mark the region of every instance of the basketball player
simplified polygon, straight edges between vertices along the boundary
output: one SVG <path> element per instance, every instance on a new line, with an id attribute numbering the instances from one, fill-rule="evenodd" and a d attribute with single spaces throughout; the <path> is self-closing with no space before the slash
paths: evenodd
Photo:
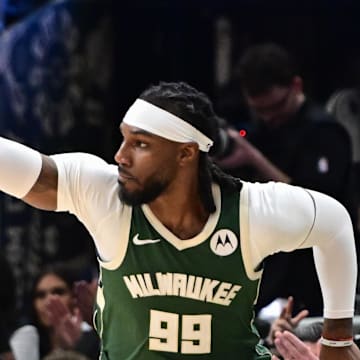
<path id="1" fill-rule="evenodd" d="M 101 359 L 119 360 L 128 359 L 154 360 L 159 359 L 225 359 L 259 360 L 271 359 L 271 353 L 259 344 L 259 336 L 253 325 L 253 309 L 261 276 L 261 261 L 271 253 L 313 247 L 325 304 L 321 360 L 351 360 L 360 358 L 360 352 L 352 340 L 352 322 L 357 268 L 352 225 L 347 212 L 337 201 L 323 194 L 281 183 L 247 183 L 228 176 L 212 165 L 208 153 L 217 135 L 216 117 L 209 98 L 185 83 L 161 83 L 145 90 L 129 109 L 119 127 L 123 140 L 115 156 L 117 167 L 89 154 L 71 153 L 46 156 L 17 143 L 0 138 L 0 189 L 40 209 L 71 212 L 85 225 L 94 239 L 99 257 L 100 271 L 95 322 L 102 344 Z"/>

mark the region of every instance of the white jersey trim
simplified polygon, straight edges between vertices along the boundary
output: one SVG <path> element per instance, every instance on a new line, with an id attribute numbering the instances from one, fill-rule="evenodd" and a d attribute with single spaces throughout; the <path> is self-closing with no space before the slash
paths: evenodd
<path id="1" fill-rule="evenodd" d="M 184 240 L 179 238 L 164 226 L 156 217 L 153 213 L 148 205 L 145 204 L 141 206 L 145 216 L 156 231 L 167 241 L 174 246 L 177 250 L 181 251 L 189 248 L 194 247 L 202 243 L 208 239 L 214 230 L 217 225 L 220 216 L 221 206 L 221 194 L 219 186 L 217 184 L 213 184 L 212 189 L 214 199 L 216 207 L 216 211 L 210 215 L 204 227 L 200 233 L 194 237 L 189 239 Z"/>
<path id="2" fill-rule="evenodd" d="M 101 266 L 108 270 L 114 270 L 118 268 L 123 262 L 125 258 L 127 251 L 129 240 L 131 224 L 132 212 L 132 207 L 124 205 L 124 209 L 121 216 L 119 220 L 120 221 L 118 235 L 118 250 L 114 252 L 116 253 L 113 259 L 109 261 L 103 261 L 98 256 L 98 261 Z"/>
<path id="3" fill-rule="evenodd" d="M 239 209 L 239 213 L 240 235 L 241 251 L 244 265 L 245 269 L 247 275 L 250 280 L 256 280 L 262 277 L 263 270 L 255 271 L 255 268 L 251 246 L 249 224 L 249 209 L 248 188 L 247 183 L 243 182 L 243 186 L 240 193 Z"/>

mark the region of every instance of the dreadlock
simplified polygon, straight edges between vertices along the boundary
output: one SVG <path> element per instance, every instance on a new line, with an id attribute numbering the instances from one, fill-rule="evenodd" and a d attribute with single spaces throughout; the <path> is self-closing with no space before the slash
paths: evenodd
<path id="1" fill-rule="evenodd" d="M 219 135 L 218 118 L 213 109 L 212 103 L 206 95 L 184 82 L 161 82 L 157 85 L 152 85 L 138 97 L 177 116 L 190 124 L 214 141 L 214 145 L 209 154 L 201 151 L 199 158 L 199 182 L 201 186 L 199 189 L 201 199 L 205 207 L 212 214 L 216 209 L 212 194 L 211 187 L 212 182 L 215 182 L 222 186 L 223 191 L 240 190 L 242 185 L 240 180 L 224 173 L 222 170 L 213 163 L 209 156 L 216 153 L 217 147 L 219 143 Z"/>

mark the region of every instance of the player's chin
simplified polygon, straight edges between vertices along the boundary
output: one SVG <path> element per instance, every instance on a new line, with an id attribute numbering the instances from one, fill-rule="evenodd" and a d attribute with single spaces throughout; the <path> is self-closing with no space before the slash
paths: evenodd
<path id="1" fill-rule="evenodd" d="M 129 180 L 123 181 L 119 179 L 118 182 L 120 190 L 120 192 L 124 193 L 130 196 L 132 195 L 130 194 L 141 192 L 142 190 L 137 182 Z"/>
<path id="2" fill-rule="evenodd" d="M 134 206 L 142 204 L 142 200 L 141 191 L 127 189 L 129 188 L 125 186 L 120 186 L 118 196 L 119 194 L 119 197 L 120 201 L 127 205 Z"/>

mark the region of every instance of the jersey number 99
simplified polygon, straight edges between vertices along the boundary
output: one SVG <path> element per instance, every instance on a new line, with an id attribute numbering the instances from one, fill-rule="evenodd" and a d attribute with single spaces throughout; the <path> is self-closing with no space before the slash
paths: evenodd
<path id="1" fill-rule="evenodd" d="M 191 315 L 181 315 L 174 313 L 164 312 L 156 310 L 150 310 L 149 346 L 149 349 L 154 351 L 179 352 L 185 354 L 206 354 L 211 352 L 211 314 Z M 181 319 L 181 338 L 179 338 L 180 321 Z"/>

